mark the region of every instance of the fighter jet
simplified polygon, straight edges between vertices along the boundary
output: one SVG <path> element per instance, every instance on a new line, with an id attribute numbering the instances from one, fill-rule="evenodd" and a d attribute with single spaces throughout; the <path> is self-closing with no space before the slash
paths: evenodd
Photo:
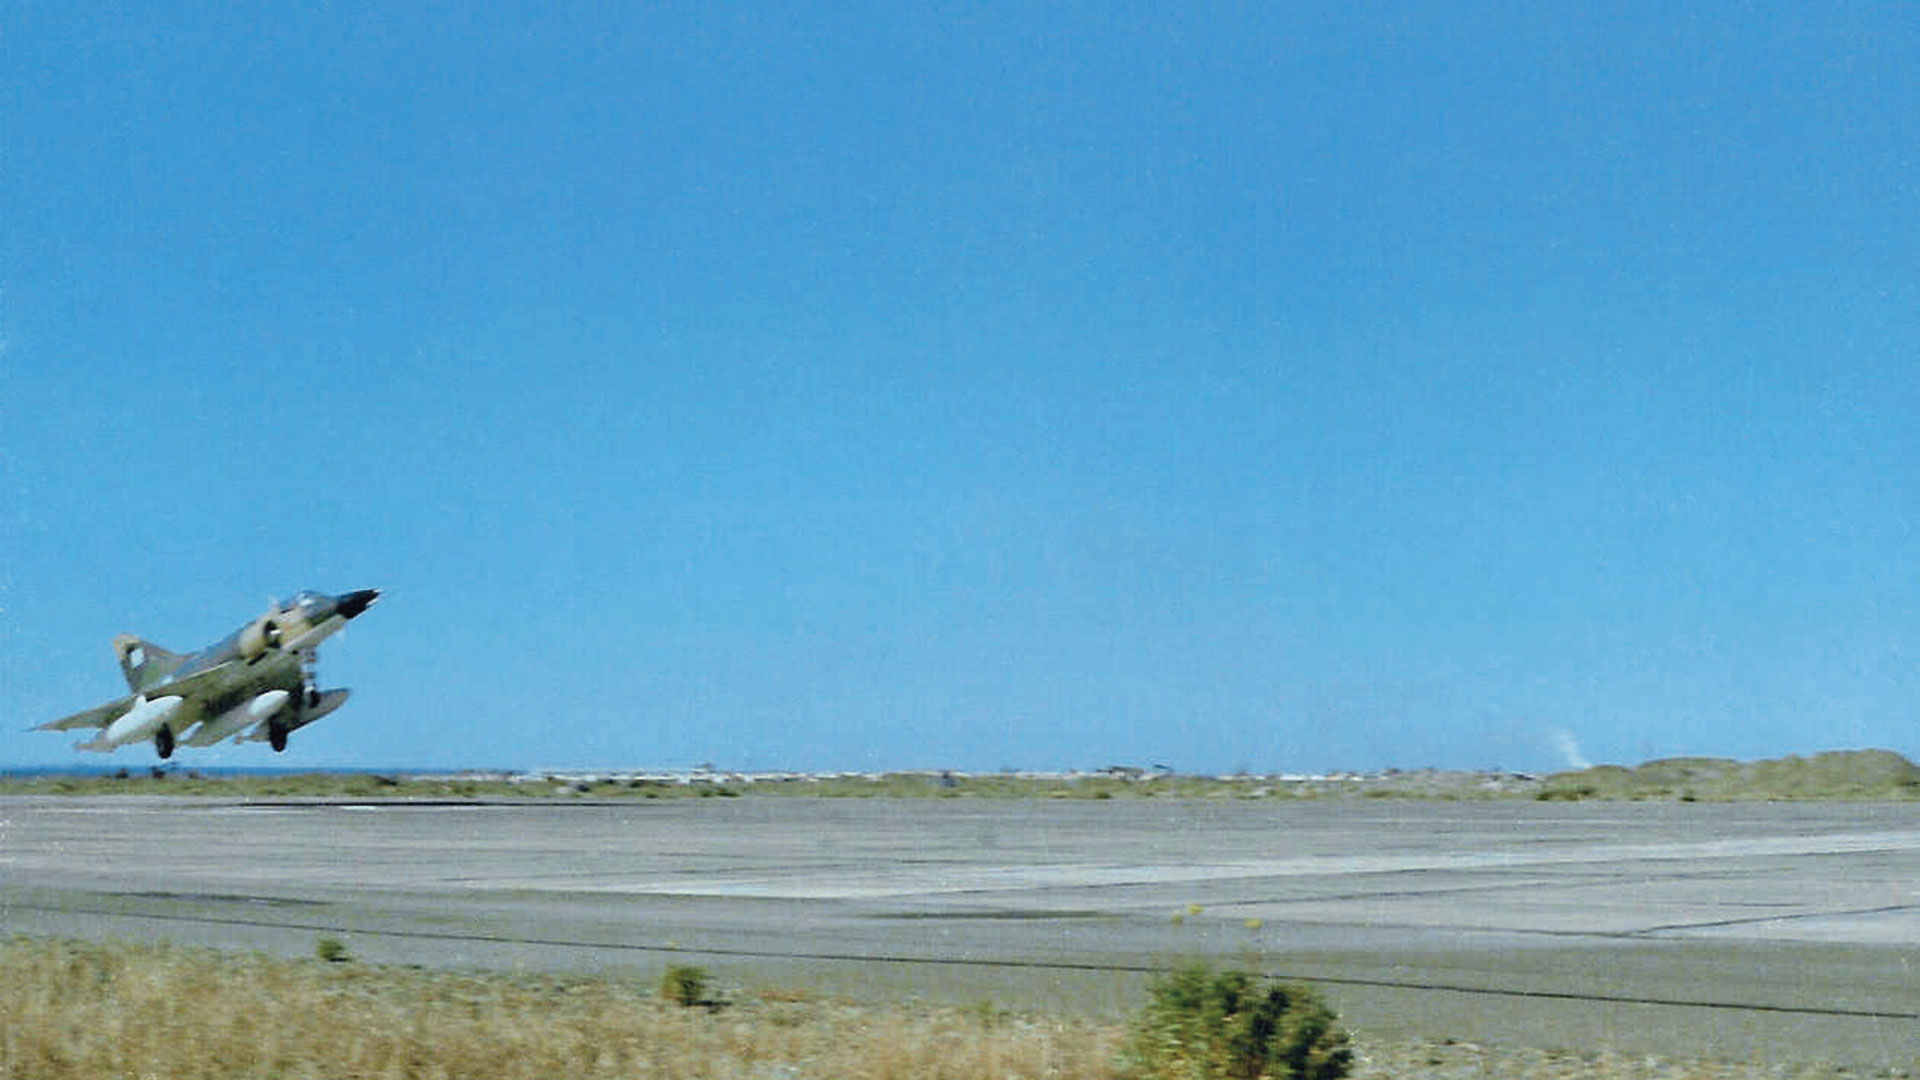
<path id="1" fill-rule="evenodd" d="M 110 752 L 121 746 L 150 739 L 160 759 L 169 758 L 177 745 L 205 747 L 231 735 L 234 741 L 268 741 L 276 752 L 286 749 L 288 734 L 334 711 L 348 698 L 348 689 L 318 690 L 314 678 L 317 645 L 376 602 L 379 590 L 357 590 L 336 597 L 306 590 L 275 604 L 223 640 L 194 654 L 177 654 L 130 635 L 118 635 L 112 644 L 132 694 L 40 726 L 33 730 L 99 729 L 93 740 L 74 744 L 77 750 Z"/>

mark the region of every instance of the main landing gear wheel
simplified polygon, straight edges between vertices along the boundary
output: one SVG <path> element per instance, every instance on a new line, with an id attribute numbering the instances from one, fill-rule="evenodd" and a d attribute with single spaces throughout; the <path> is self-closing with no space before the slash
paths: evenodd
<path id="1" fill-rule="evenodd" d="M 271 721 L 268 730 L 270 745 L 275 752 L 282 752 L 286 749 L 288 738 L 288 730 L 283 724 L 277 721 Z"/>
<path id="2" fill-rule="evenodd" d="M 175 740 L 172 730 L 163 724 L 156 731 L 154 737 L 155 748 L 158 755 L 163 760 L 169 758 L 174 750 Z"/>

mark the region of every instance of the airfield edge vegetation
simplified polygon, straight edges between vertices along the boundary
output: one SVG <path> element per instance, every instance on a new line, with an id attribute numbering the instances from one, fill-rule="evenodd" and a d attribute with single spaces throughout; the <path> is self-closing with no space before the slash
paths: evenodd
<path id="1" fill-rule="evenodd" d="M 1619 800 L 1728 801 L 1920 799 L 1920 767 L 1892 750 L 1854 750 L 1749 762 L 1715 758 L 1664 758 L 1631 768 L 1610 765 L 1540 776 L 1495 771 L 1393 770 L 1373 774 L 1201 776 L 1123 768 L 1064 774 L 970 774 L 947 771 L 915 771 L 868 774 L 753 774 L 703 770 L 684 773 L 601 771 L 478 772 L 445 774 L 326 772 L 228 776 L 191 770 L 123 769 L 115 773 L 0 774 L 0 795 L 161 795 L 242 798 L 302 798 L 351 800 L 628 799 L 769 797 L 1091 799 L 1249 799 L 1394 798 L 1460 800 L 1531 799 L 1546 801 Z"/>
<path id="2" fill-rule="evenodd" d="M 309 961 L 168 945 L 81 942 L 13 936 L 0 942 L 0 1079 L 79 1080 L 105 1076 L 165 1076 L 175 1080 L 230 1080 L 266 1076 L 354 1076 L 366 1080 L 442 1076 L 487 1080 L 541 1078 L 766 1076 L 797 1080 L 877 1080 L 910 1077 L 956 1080 L 1154 1080 L 1170 1074 L 1139 1070 L 1138 1040 L 1165 1031 L 1168 1018 L 1147 1006 L 1132 1025 L 1062 1015 L 1002 1010 L 994 1005 L 862 1004 L 797 989 L 724 987 L 689 1004 L 644 979 L 438 972 L 356 962 L 342 949 Z M 1350 1037 L 1354 1080 L 1679 1080 L 1838 1080 L 1861 1072 L 1818 1062 L 1748 1062 L 1463 1042 L 1377 1039 L 1355 1030 L 1325 1045 L 1337 1053 Z M 1914 1075 L 1899 1068 L 1874 1075 Z"/>

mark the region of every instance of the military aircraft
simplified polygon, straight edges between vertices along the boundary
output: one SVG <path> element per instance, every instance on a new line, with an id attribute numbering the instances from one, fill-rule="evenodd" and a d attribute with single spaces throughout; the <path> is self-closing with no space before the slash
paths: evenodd
<path id="1" fill-rule="evenodd" d="M 285 750 L 289 733 L 329 714 L 347 700 L 348 689 L 318 690 L 313 679 L 317 645 L 376 602 L 379 590 L 358 590 L 335 597 L 307 590 L 274 605 L 223 640 L 194 654 L 177 654 L 130 635 L 118 635 L 112 643 L 132 694 L 43 725 L 33 730 L 100 729 L 91 741 L 74 744 L 77 750 L 105 752 L 150 738 L 160 759 L 169 758 L 177 745 L 204 747 L 231 735 L 235 741 L 268 741 L 276 752 Z"/>

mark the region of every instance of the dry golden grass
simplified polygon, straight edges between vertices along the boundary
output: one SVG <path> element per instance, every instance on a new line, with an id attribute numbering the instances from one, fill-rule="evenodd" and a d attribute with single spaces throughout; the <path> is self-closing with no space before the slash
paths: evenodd
<path id="1" fill-rule="evenodd" d="M 1011 1014 L 985 1007 L 866 1006 L 779 989 L 737 995 L 726 1009 L 684 1008 L 661 999 L 653 983 L 610 979 L 451 974 L 150 945 L 100 944 L 16 938 L 0 942 L 0 1080 L 99 1080 L 110 1077 L 174 1080 L 416 1080 L 723 1078 L 749 1080 L 1115 1080 L 1125 1028 L 1091 1021 Z M 1740 1064 L 1415 1042 L 1375 1042 L 1358 1035 L 1355 1080 L 1561 1080 L 1774 1080 L 1857 1075 L 1832 1067 Z"/>
<path id="2" fill-rule="evenodd" d="M 613 980 L 457 975 L 139 945 L 101 945 L 16 939 L 0 947 L 0 1077 L 45 1080 L 115 1077 L 214 1078 L 510 1078 L 685 1077 L 845 1078 L 851 1080 L 1108 1077 L 1118 1032 L 1088 1023 L 986 1015 L 977 1009 L 873 1009 L 790 994 L 747 996 L 725 1009 L 684 1008 L 661 1000 L 650 986 Z"/>

